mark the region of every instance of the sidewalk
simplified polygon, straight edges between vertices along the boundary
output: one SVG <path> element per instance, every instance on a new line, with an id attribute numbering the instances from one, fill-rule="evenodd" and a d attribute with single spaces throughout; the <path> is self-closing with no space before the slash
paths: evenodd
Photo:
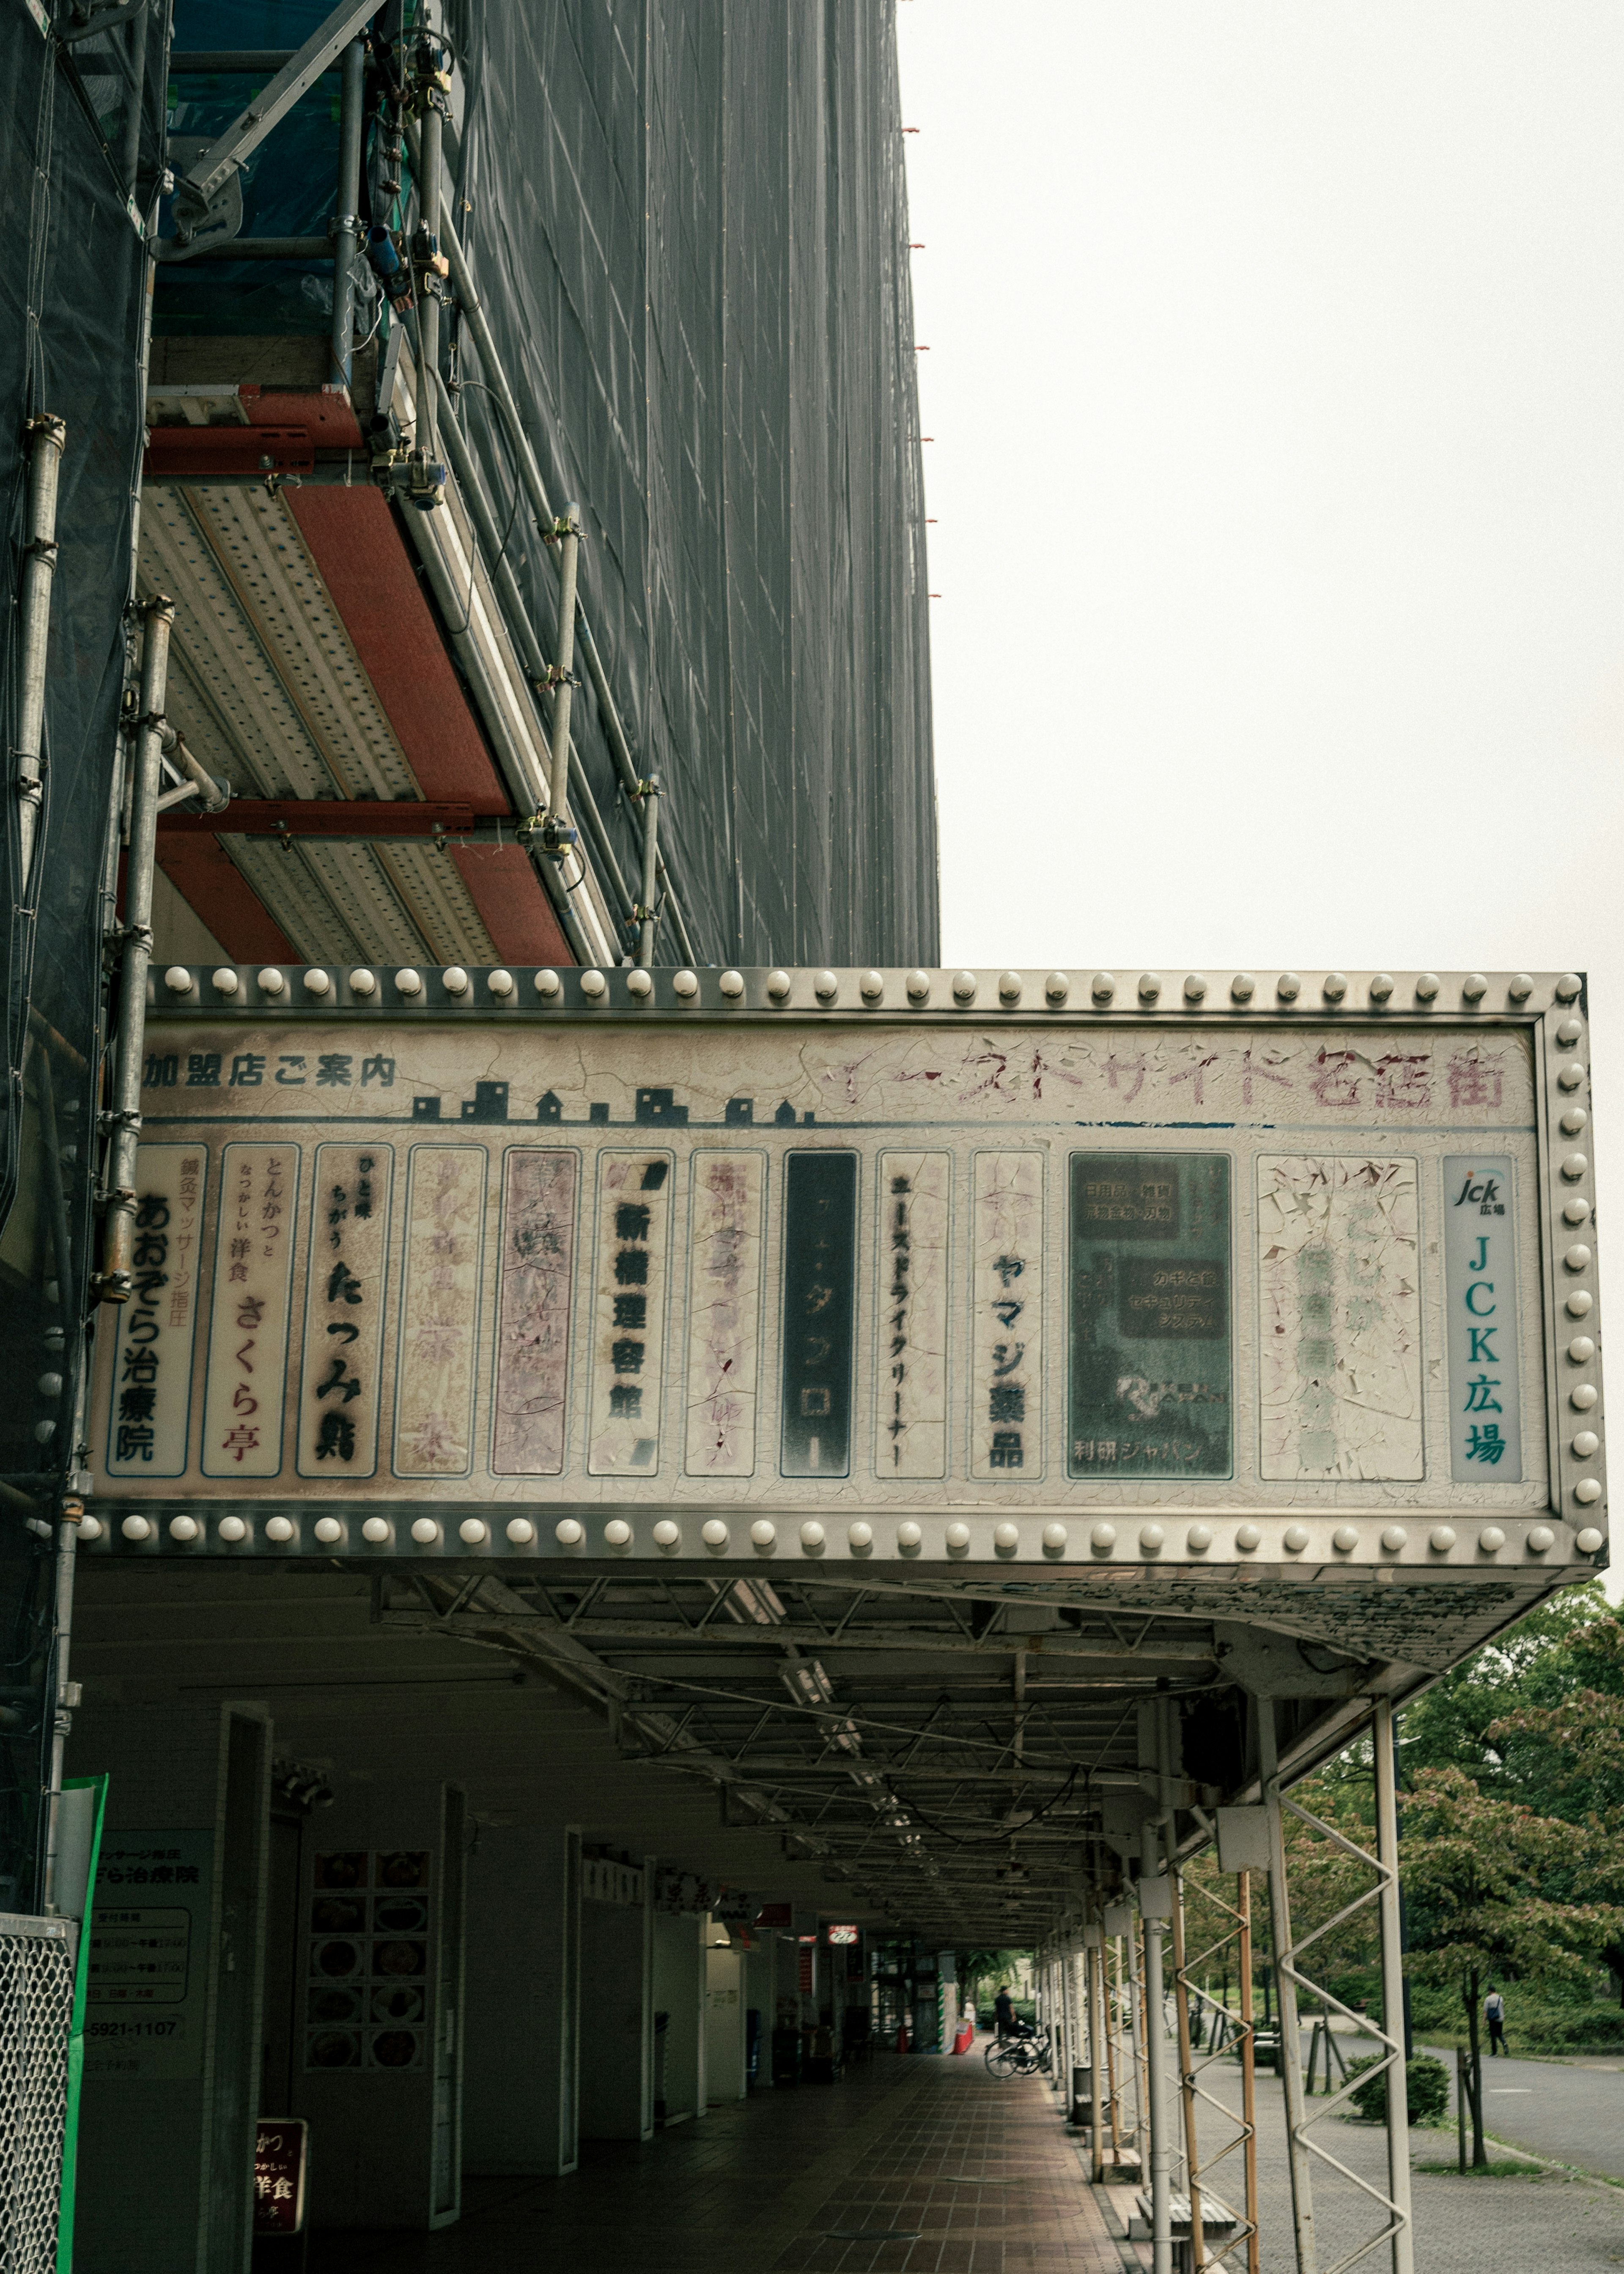
<path id="1" fill-rule="evenodd" d="M 1413 2171 L 1414 2163 L 1454 2162 L 1456 2135 L 1448 2128 L 1412 2133 L 1412 2192 L 1417 2274 L 1598 2274 L 1624 2265 L 1624 2190 L 1552 2174 L 1521 2179 L 1477 2179 Z M 1257 2082 L 1263 2274 L 1297 2274 L 1282 2088 L 1277 2078 L 1265 2074 Z M 1312 2181 L 1319 2263 L 1333 2267 L 1383 2225 L 1381 2209 L 1316 2156 Z M 1386 2131 L 1333 2114 L 1313 2129 L 1321 2145 L 1362 2180 L 1386 2187 Z M 1211 2183 L 1222 2198 L 1238 2207 L 1244 2195 L 1239 2150 L 1211 2172 Z M 1239 2069 L 1223 2061 L 1206 2075 L 1209 2089 L 1239 2105 Z M 1204 2157 L 1211 2157 L 1230 2135 L 1217 2116 L 1203 2111 L 1199 2132 Z M 1116 2213 L 1112 2225 L 1120 2233 L 1132 2208 L 1132 2188 L 1101 2189 Z M 1150 2267 L 1148 2245 L 1118 2246 L 1129 2253 L 1124 2263 Z M 1361 2262 L 1376 2274 L 1385 2274 L 1390 2262 L 1384 2246 Z"/>
<path id="2" fill-rule="evenodd" d="M 476 2180 L 467 2183 L 462 2222 L 436 2233 L 318 2233 L 312 2237 L 310 2274 L 1122 2274 L 1122 2260 L 1043 2082 L 992 2080 L 980 2059 L 880 2053 L 835 2086 L 764 2090 L 645 2143 L 586 2143 L 580 2171 L 562 2180 Z"/>

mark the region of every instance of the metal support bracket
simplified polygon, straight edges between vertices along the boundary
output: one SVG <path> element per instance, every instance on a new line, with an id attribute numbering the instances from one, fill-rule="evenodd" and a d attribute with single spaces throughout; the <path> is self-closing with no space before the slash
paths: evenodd
<path id="1" fill-rule="evenodd" d="M 330 66 L 342 48 L 376 12 L 377 0 L 347 0 L 327 19 L 230 125 L 195 158 L 176 184 L 175 202 L 177 232 L 183 240 L 189 238 L 209 213 L 216 194 L 299 99 Z"/>

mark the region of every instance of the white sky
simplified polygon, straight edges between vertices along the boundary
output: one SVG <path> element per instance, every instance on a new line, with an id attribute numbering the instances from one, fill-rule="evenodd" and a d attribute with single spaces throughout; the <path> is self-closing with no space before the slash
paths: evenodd
<path id="1" fill-rule="evenodd" d="M 910 194 L 928 495 L 944 961 L 1184 972 L 1322 967 L 1588 969 L 1602 1043 L 1597 1105 L 1605 1141 L 1624 1107 L 1624 1062 L 1606 1060 L 1624 968 L 1624 9 L 1611 0 L 902 0 L 898 14 Z"/>

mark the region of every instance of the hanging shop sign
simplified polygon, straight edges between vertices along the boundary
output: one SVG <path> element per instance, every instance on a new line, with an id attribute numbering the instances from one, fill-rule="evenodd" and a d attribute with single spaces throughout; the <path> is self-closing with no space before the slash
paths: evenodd
<path id="1" fill-rule="evenodd" d="M 1405 1562 L 1478 1572 L 1507 1555 L 1567 1566 L 1599 1552 L 1603 1524 L 1586 1014 L 1576 978 L 1321 975 L 1227 984 L 1064 975 L 174 971 L 155 984 L 147 1041 L 132 1297 L 99 1337 L 93 1545 L 107 1552 L 1012 1562 Z"/>

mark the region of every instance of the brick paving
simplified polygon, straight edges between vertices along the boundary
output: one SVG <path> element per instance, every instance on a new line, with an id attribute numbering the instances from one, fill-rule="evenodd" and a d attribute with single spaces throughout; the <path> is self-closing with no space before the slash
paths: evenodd
<path id="1" fill-rule="evenodd" d="M 1052 2093 L 1038 2081 L 994 2082 L 980 2059 L 880 2055 L 833 2087 L 766 2090 L 642 2143 L 585 2143 L 581 2171 L 561 2180 L 478 2180 L 466 2183 L 462 2220 L 436 2234 L 329 2233 L 312 2236 L 308 2274 L 1122 2274 L 1122 2258 L 1063 2128 Z"/>

